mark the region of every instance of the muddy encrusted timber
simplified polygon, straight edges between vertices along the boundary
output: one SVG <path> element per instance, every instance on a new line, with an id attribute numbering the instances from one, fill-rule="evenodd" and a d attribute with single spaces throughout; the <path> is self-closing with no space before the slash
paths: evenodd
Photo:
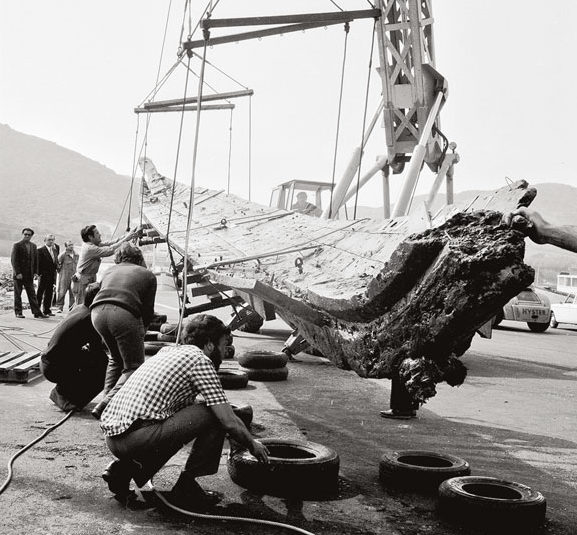
<path id="1" fill-rule="evenodd" d="M 466 207 L 444 209 L 432 222 L 423 212 L 410 217 L 386 221 L 325 221 L 282 210 L 261 206 L 221 192 L 197 188 L 188 251 L 197 273 L 206 273 L 213 283 L 223 284 L 239 294 L 267 319 L 275 312 L 304 336 L 310 344 L 341 368 L 351 369 L 363 377 L 384 378 L 399 373 L 415 398 L 422 402 L 435 393 L 434 384 L 445 379 L 445 373 L 457 365 L 456 359 L 467 350 L 476 331 L 499 311 L 507 301 L 533 281 L 533 269 L 524 264 L 524 233 L 500 225 L 501 212 L 530 203 L 536 193 L 522 181 L 472 200 Z M 185 214 L 189 193 L 188 188 L 178 184 L 172 196 L 171 181 L 157 174 L 154 178 L 156 191 L 143 202 L 146 220 L 180 252 L 184 252 L 186 223 Z"/>

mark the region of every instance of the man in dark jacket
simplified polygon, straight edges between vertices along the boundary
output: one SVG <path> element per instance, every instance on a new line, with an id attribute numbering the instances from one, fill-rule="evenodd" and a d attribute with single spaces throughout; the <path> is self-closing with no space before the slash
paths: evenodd
<path id="1" fill-rule="evenodd" d="M 59 247 L 55 242 L 55 236 L 52 234 L 47 234 L 44 239 L 45 245 L 38 249 L 38 267 L 39 281 L 37 293 L 37 300 L 42 309 L 43 314 L 50 316 L 54 316 L 51 310 L 51 306 L 54 293 L 54 288 L 56 281 L 56 276 L 58 263 Z"/>
<path id="2" fill-rule="evenodd" d="M 22 289 L 25 289 L 32 313 L 37 318 L 45 318 L 44 314 L 40 311 L 33 283 L 34 277 L 37 273 L 37 248 L 35 244 L 30 241 L 35 232 L 29 228 L 22 229 L 22 240 L 13 245 L 11 255 L 11 262 L 13 271 L 14 287 L 14 311 L 17 318 L 24 318 L 21 297 Z"/>
<path id="3" fill-rule="evenodd" d="M 76 306 L 64 320 L 58 325 L 41 358 L 41 370 L 46 379 L 57 384 L 50 393 L 50 399 L 60 408 L 65 411 L 74 410 L 79 410 L 92 400 L 103 388 L 106 369 L 108 360 L 101 338 L 92 325 L 89 307 L 99 289 L 99 283 L 93 283 L 87 288 L 84 304 Z"/>

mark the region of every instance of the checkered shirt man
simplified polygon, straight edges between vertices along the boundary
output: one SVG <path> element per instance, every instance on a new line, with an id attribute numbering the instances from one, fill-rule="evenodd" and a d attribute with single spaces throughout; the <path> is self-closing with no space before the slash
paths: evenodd
<path id="1" fill-rule="evenodd" d="M 101 428 L 106 436 L 114 436 L 124 433 L 136 420 L 165 420 L 193 402 L 201 394 L 207 407 L 228 402 L 215 369 L 210 359 L 197 346 L 188 345 L 175 347 L 164 347 L 153 357 L 149 359 L 136 370 L 112 399 L 101 417 Z"/>

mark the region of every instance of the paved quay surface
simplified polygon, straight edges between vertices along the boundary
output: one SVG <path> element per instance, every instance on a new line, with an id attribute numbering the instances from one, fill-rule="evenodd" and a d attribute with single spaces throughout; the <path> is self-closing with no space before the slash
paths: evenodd
<path id="1" fill-rule="evenodd" d="M 575 410 L 575 382 L 577 378 L 577 331 L 566 328 L 537 335 L 506 321 L 504 329 L 495 332 L 494 340 L 476 339 L 464 360 L 470 371 L 465 386 L 453 389 L 441 385 L 438 395 L 420 410 L 418 420 L 394 421 L 381 419 L 378 411 L 388 406 L 389 381 L 365 380 L 350 372 L 337 369 L 326 360 L 301 354 L 301 362 L 289 364 L 289 380 L 277 383 L 250 383 L 248 389 L 227 392 L 232 403 L 250 402 L 255 412 L 254 431 L 260 437 L 300 437 L 332 447 L 340 454 L 341 493 L 335 500 L 302 502 L 254 494 L 235 485 L 227 475 L 225 447 L 218 475 L 200 479 L 202 486 L 225 493 L 222 513 L 286 522 L 318 534 L 378 534 L 405 535 L 476 534 L 480 532 L 446 523 L 437 516 L 435 497 L 382 488 L 378 480 L 378 460 L 387 449 L 426 449 L 454 454 L 469 460 L 473 474 L 493 476 L 521 482 L 543 492 L 549 502 L 545 535 L 568 535 L 577 533 L 577 436 Z M 15 462 L 13 482 L 0 498 L 0 534 L 122 534 L 126 533 L 265 534 L 281 533 L 279 528 L 195 520 L 161 509 L 127 511 L 112 498 L 99 474 L 111 459 L 96 422 L 88 412 L 97 399 Z M 0 478 L 4 480 L 8 458 L 64 415 L 47 399 L 52 384 L 40 378 L 28 384 L 0 384 Z M 0 350 L 16 350 L 11 342 L 43 348 L 59 318 L 16 320 L 10 312 L 0 315 Z M 280 321 L 268 322 L 259 334 L 234 333 L 237 352 L 251 348 L 280 349 L 289 331 Z M 156 482 L 160 489 L 169 489 L 186 455 L 181 451 L 157 477 Z M 168 303 L 156 311 L 176 316 Z M 161 290 L 158 304 L 170 302 Z M 237 365 L 225 360 L 224 368 Z"/>

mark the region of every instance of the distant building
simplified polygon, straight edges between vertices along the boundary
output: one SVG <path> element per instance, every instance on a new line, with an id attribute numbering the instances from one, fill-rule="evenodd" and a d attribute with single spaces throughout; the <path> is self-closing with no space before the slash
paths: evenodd
<path id="1" fill-rule="evenodd" d="M 577 293 L 577 274 L 571 274 L 568 272 L 560 272 L 557 276 L 557 291 L 567 294 Z"/>

